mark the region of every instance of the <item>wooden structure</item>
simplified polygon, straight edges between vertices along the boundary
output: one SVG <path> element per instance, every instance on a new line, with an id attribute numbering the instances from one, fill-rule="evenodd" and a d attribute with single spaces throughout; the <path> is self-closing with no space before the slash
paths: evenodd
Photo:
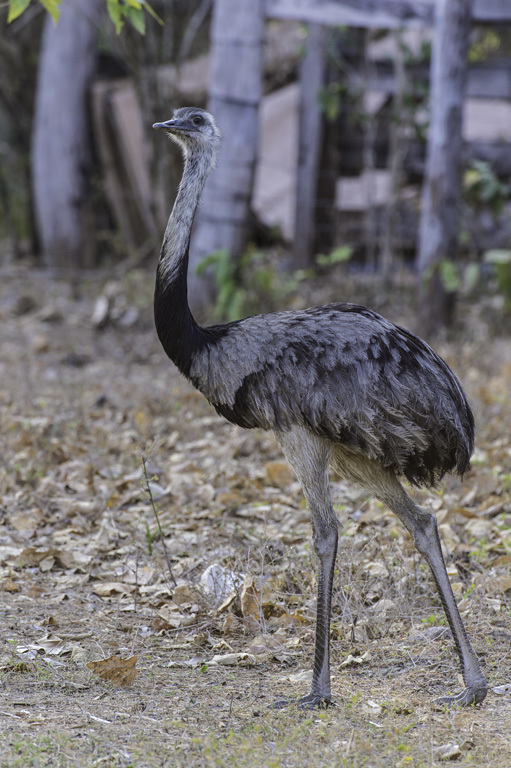
<path id="1" fill-rule="evenodd" d="M 469 15 L 471 0 L 438 0 L 436 25 L 433 43 L 431 69 L 431 98 L 427 164 L 423 190 L 417 262 L 420 280 L 420 306 L 421 332 L 428 336 L 438 327 L 452 324 L 455 292 L 447 290 L 441 271 L 443 264 L 455 258 L 457 252 L 462 159 L 462 119 L 470 25 Z"/>
<path id="2" fill-rule="evenodd" d="M 45 265 L 70 272 L 91 266 L 94 247 L 91 236 L 88 184 L 91 165 L 87 132 L 87 88 L 92 79 L 95 63 L 96 27 L 103 7 L 102 0 L 87 0 L 82 3 L 72 2 L 64 4 L 58 26 L 48 16 L 45 20 L 36 92 L 31 153 L 33 197 L 38 235 Z"/>
<path id="3" fill-rule="evenodd" d="M 361 28 L 431 28 L 434 21 L 435 0 L 215 0 L 210 56 L 184 63 L 180 69 L 168 66 L 158 69 L 159 88 L 168 104 L 205 103 L 209 77 L 209 107 L 215 115 L 225 139 L 218 169 L 208 180 L 191 245 L 190 300 L 196 312 L 209 300 L 211 285 L 195 276 L 195 266 L 215 249 L 228 249 L 235 259 L 243 248 L 253 199 L 254 170 L 260 149 L 258 141 L 262 120 L 270 121 L 275 139 L 265 168 L 273 164 L 272 185 L 257 174 L 257 199 L 266 199 L 266 213 L 286 209 L 285 235 L 295 243 L 295 263 L 306 266 L 314 251 L 313 236 L 319 230 L 314 208 L 317 203 L 319 152 L 323 119 L 317 96 L 321 87 L 324 68 L 322 41 L 325 25 L 349 25 Z M 154 231 L 162 228 L 159 205 L 149 204 L 147 167 L 135 155 L 139 132 L 133 86 L 127 81 L 94 86 L 95 135 L 109 148 L 103 159 L 109 198 L 121 230 L 135 247 L 153 238 Z M 346 166 L 342 181 L 324 194 L 332 220 L 323 224 L 331 232 L 345 221 L 358 236 L 368 220 L 373 220 L 375 242 L 381 243 L 389 208 L 383 209 L 388 199 L 388 171 L 381 171 L 386 161 L 388 138 L 383 136 L 382 151 L 368 173 L 348 179 L 362 167 L 361 151 L 355 168 Z M 269 110 L 263 108 L 263 79 L 270 70 L 280 69 L 282 52 L 268 56 L 281 32 L 273 24 L 264 29 L 265 17 L 309 23 L 306 54 L 300 61 L 298 86 L 288 85 L 287 114 L 277 104 L 277 92 L 264 98 Z M 362 74 L 360 63 L 350 67 L 345 83 L 347 89 L 370 93 L 373 101 L 381 104 L 398 90 L 394 65 L 380 57 Z M 490 76 L 487 64 L 471 64 L 467 71 L 466 95 L 504 100 L 511 98 L 511 66 L 492 65 Z M 504 136 L 500 142 L 493 139 L 465 142 L 463 161 L 472 156 L 498 163 L 501 169 L 511 168 L 509 145 Z M 406 251 L 412 251 L 417 227 L 416 203 L 399 210 L 398 223 L 387 222 L 387 233 L 392 230 L 392 242 L 387 242 L 387 256 L 396 245 L 396 233 Z M 511 22 L 511 0 L 473 0 L 472 19 L 478 23 Z M 416 182 L 425 174 L 424 152 L 412 142 L 404 160 L 404 174 Z M 285 52 L 287 71 L 298 68 L 300 42 L 291 37 Z M 417 62 L 412 76 L 428 80 L 428 66 Z M 127 146 L 130 136 L 123 137 L 123 123 L 137 140 Z M 351 148 L 342 154 L 353 163 L 357 153 Z M 264 219 L 271 226 L 279 223 L 279 214 Z M 343 214 L 335 213 L 335 201 L 341 201 Z M 355 140 L 362 145 L 362 130 L 355 131 Z M 286 179 L 284 170 L 282 146 L 286 146 Z M 117 126 L 117 139 L 111 140 L 112 126 Z M 364 188 L 371 199 L 370 205 L 363 200 Z M 340 165 L 334 161 L 330 166 L 333 175 Z M 344 231 L 340 237 L 345 242 L 353 242 Z M 382 123 L 389 126 L 389 107 Z M 453 210 L 441 201 L 440 210 Z M 461 0 L 468 14 L 469 0 Z M 433 94 L 432 101 L 441 105 L 442 101 Z M 290 173 L 289 162 L 297 163 Z M 132 234 L 138 227 L 142 234 Z"/>
<path id="4" fill-rule="evenodd" d="M 318 168 L 318 147 L 320 139 L 320 125 L 317 92 L 320 86 L 321 58 L 319 39 L 321 26 L 343 26 L 379 29 L 397 29 L 405 27 L 432 27 L 435 22 L 436 0 L 255 0 L 249 3 L 252 23 L 259 13 L 269 18 L 290 19 L 311 24 L 310 46 L 301 69 L 302 89 L 310 88 L 310 92 L 301 94 L 300 136 L 299 140 L 297 206 L 295 248 L 298 263 L 303 265 L 310 259 L 314 221 L 313 210 Z M 247 220 L 249 195 L 244 194 L 241 198 L 237 187 L 238 206 L 229 206 L 229 218 L 219 210 L 215 213 L 214 195 L 207 193 L 201 219 L 208 217 L 210 226 L 205 228 L 199 219 L 197 238 L 199 242 L 193 249 L 195 263 L 211 246 L 211 241 L 215 242 L 215 231 L 222 233 L 219 242 L 223 247 L 238 243 L 231 251 L 234 257 L 238 256 L 241 240 L 228 232 L 229 225 L 235 233 L 243 230 L 239 222 Z M 511 22 L 511 3 L 507 0 L 459 0 L 474 22 L 488 24 Z M 210 104 L 221 123 L 227 123 L 222 114 L 224 107 L 215 97 L 215 90 L 229 91 L 229 81 L 233 76 L 231 67 L 217 68 L 212 79 Z M 240 20 L 246 12 L 245 3 L 232 0 L 215 0 L 215 18 L 230 18 L 230 28 L 237 28 Z M 246 110 L 246 120 L 255 120 L 256 106 L 253 97 L 247 98 L 248 91 L 245 87 L 243 99 L 238 103 L 237 118 Z M 212 58 L 216 57 L 226 35 L 226 30 L 214 25 L 212 41 Z M 379 87 L 389 92 L 395 88 L 393 73 L 376 72 Z M 510 75 L 508 71 L 491 87 L 501 95 L 508 94 L 511 86 Z M 485 90 L 479 72 L 473 71 L 468 82 L 472 93 Z M 255 57 L 254 46 L 262 36 L 260 22 L 248 39 L 250 56 Z M 232 187 L 236 176 L 227 173 L 217 187 L 223 194 Z M 455 128 L 460 141 L 461 120 Z M 255 94 L 257 89 L 252 81 L 249 92 Z M 248 134 L 253 147 L 253 128 Z M 218 77 L 226 77 L 225 83 L 219 82 Z M 244 60 L 239 60 L 240 68 L 245 66 Z M 239 45 L 244 45 L 237 31 Z M 208 202 L 211 198 L 213 206 L 210 211 Z"/>
<path id="5" fill-rule="evenodd" d="M 92 87 L 92 111 L 93 125 L 102 166 L 105 191 L 124 242 L 131 248 L 141 247 L 147 239 L 156 243 L 160 234 L 151 209 L 152 194 L 149 173 L 149 164 L 145 156 L 147 148 L 144 138 L 144 129 L 141 112 L 134 84 L 129 79 L 99 81 Z"/>
<path id="6" fill-rule="evenodd" d="M 202 205 L 198 212 L 194 238 L 190 250 L 189 304 L 198 316 L 211 295 L 207 278 L 202 281 L 195 279 L 195 269 L 205 256 L 218 249 L 225 249 L 235 257 L 243 249 L 249 217 L 249 208 L 253 185 L 258 144 L 258 113 L 262 92 L 264 18 L 260 0 L 217 0 L 214 6 L 212 23 L 210 80 L 208 108 L 215 116 L 224 139 L 225 148 L 220 156 L 218 168 L 210 178 L 204 192 Z"/>
<path id="7" fill-rule="evenodd" d="M 436 0 L 265 0 L 265 14 L 271 18 L 292 19 L 303 22 L 334 26 L 342 26 L 381 29 L 393 29 L 414 26 L 434 26 L 435 16 Z M 511 5 L 508 0 L 472 0 L 471 18 L 473 22 L 485 24 L 511 23 Z"/>

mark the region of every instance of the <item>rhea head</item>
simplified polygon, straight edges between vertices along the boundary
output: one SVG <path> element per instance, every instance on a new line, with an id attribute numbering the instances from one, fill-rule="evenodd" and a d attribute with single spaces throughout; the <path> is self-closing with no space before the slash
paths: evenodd
<path id="1" fill-rule="evenodd" d="M 213 153 L 213 163 L 220 145 L 221 135 L 211 114 L 199 108 L 191 107 L 184 107 L 174 111 L 173 118 L 167 121 L 153 124 L 153 129 L 163 129 L 170 138 L 180 146 L 185 156 L 199 152 L 206 154 Z"/>

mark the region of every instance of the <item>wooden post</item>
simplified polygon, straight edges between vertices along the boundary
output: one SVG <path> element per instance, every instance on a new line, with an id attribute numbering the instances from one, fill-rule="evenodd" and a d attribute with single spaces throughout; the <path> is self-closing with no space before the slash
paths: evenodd
<path id="1" fill-rule="evenodd" d="M 460 179 L 462 148 L 462 115 L 472 0 L 438 0 L 432 55 L 430 88 L 431 118 L 419 235 L 417 265 L 420 279 L 419 292 L 419 310 L 422 334 L 429 336 L 443 325 L 452 323 L 456 293 L 445 284 L 445 265 L 456 257 L 458 229 L 458 210 L 460 194 Z"/>
<path id="2" fill-rule="evenodd" d="M 324 45 L 324 27 L 317 24 L 309 24 L 306 51 L 300 70 L 300 102 L 296 208 L 294 250 L 296 267 L 306 268 L 312 265 L 313 252 L 316 197 L 320 157 L 323 115 L 318 99 L 320 89 L 323 84 L 325 64 Z"/>
<path id="3" fill-rule="evenodd" d="M 87 90 L 95 68 L 97 28 L 104 4 L 101 0 L 77 0 L 63 4 L 60 20 L 56 27 L 50 17 L 46 18 L 39 64 L 33 125 L 34 129 L 32 143 L 32 181 L 36 221 L 45 264 L 52 267 L 74 269 L 91 265 L 93 248 L 88 223 L 88 172 L 90 164 L 90 146 L 87 103 Z"/>
<path id="4" fill-rule="evenodd" d="M 258 146 L 258 111 L 262 90 L 262 50 L 264 27 L 264 13 L 262 0 L 216 0 L 213 13 L 210 79 L 208 108 L 214 116 L 223 136 L 223 147 L 217 168 L 208 180 L 198 213 L 196 227 L 190 250 L 189 301 L 192 310 L 199 314 L 212 297 L 210 280 L 196 278 L 195 269 L 205 256 L 219 249 L 226 249 L 234 259 L 238 258 L 245 242 Z"/>

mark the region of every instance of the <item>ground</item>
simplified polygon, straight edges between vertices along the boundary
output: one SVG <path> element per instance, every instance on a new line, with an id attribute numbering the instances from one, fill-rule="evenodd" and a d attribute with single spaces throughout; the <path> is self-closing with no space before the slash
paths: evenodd
<path id="1" fill-rule="evenodd" d="M 450 711 L 433 703 L 436 696 L 461 689 L 457 658 L 431 578 L 399 522 L 374 500 L 332 477 L 335 507 L 342 529 L 335 584 L 332 635 L 333 707 L 323 711 L 273 710 L 275 699 L 307 693 L 313 649 L 315 566 L 310 540 L 310 520 L 299 489 L 270 434 L 240 430 L 222 421 L 179 375 L 161 352 L 150 320 L 150 277 L 139 271 L 105 285 L 103 276 L 76 287 L 25 268 L 4 267 L 0 289 L 0 421 L 2 440 L 0 543 L 0 766 L 39 766 L 188 766 L 366 766 L 436 766 L 453 759 L 459 766 L 511 766 L 511 404 L 509 397 L 511 346 L 501 311 L 488 301 L 461 308 L 459 331 L 437 347 L 462 378 L 475 410 L 478 436 L 472 472 L 462 480 L 449 477 L 436 491 L 416 493 L 418 499 L 437 513 L 450 575 L 466 627 L 489 681 L 490 691 L 482 707 Z M 384 311 L 395 321 L 409 320 L 403 289 Z"/>

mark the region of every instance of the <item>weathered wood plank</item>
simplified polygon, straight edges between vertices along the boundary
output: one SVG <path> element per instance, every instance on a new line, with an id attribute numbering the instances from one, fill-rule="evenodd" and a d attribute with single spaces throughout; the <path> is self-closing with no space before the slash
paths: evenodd
<path id="1" fill-rule="evenodd" d="M 434 26 L 435 0 L 350 0 L 269 0 L 265 0 L 265 12 L 268 17 L 291 19 L 306 22 L 334 26 L 347 26 L 383 29 L 418 26 Z M 511 0 L 474 0 L 472 11 L 472 21 L 479 23 L 493 24 L 500 23 L 511 23 Z"/>
<path id="2" fill-rule="evenodd" d="M 511 99 L 511 63 L 505 60 L 495 62 L 470 65 L 468 70 L 465 94 L 468 97 L 473 97 L 499 99 Z M 359 88 L 365 83 L 369 91 L 392 94 L 396 93 L 396 83 L 393 62 L 376 61 L 372 64 L 369 74 L 366 76 L 356 72 L 351 73 L 349 79 L 349 86 L 353 88 Z M 422 69 L 416 68 L 412 70 L 413 74 L 427 82 L 429 77 L 428 69 L 425 65 Z"/>
<path id="3" fill-rule="evenodd" d="M 266 0 L 266 16 L 273 18 L 283 18 L 324 25 L 388 29 L 406 26 L 431 26 L 433 22 L 434 11 L 433 0 L 398 0 L 390 2 L 383 0 L 379 3 L 360 2 L 355 5 L 347 2 L 338 2 L 334 0 Z"/>
<path id="4" fill-rule="evenodd" d="M 258 110 L 262 92 L 264 16 L 261 0 L 215 0 L 211 30 L 211 52 L 208 108 L 215 117 L 224 139 L 218 167 L 208 180 L 203 196 L 203 204 L 198 211 L 197 222 L 190 249 L 189 300 L 192 310 L 199 313 L 211 297 L 211 280 L 196 278 L 195 269 L 207 254 L 225 248 L 235 260 L 243 249 L 249 217 L 249 208 L 255 170 L 258 142 Z"/>
<path id="5" fill-rule="evenodd" d="M 311 24 L 309 28 L 305 55 L 300 70 L 299 144 L 298 149 L 297 188 L 294 249 L 296 265 L 302 268 L 310 266 L 312 262 L 312 251 L 314 236 L 314 215 L 319 165 L 322 121 L 322 112 L 318 99 L 318 94 L 323 82 L 325 64 L 324 41 L 324 26 Z"/>
<path id="6" fill-rule="evenodd" d="M 443 265 L 456 257 L 458 238 L 458 212 L 459 206 L 462 145 L 462 121 L 467 55 L 469 41 L 470 21 L 468 12 L 472 0 L 439 0 L 431 60 L 431 86 L 430 107 L 431 117 L 419 232 L 417 263 L 420 279 L 420 291 L 419 312 L 422 325 L 421 332 L 427 337 L 444 325 L 449 325 L 452 321 L 455 294 L 452 290 L 448 291 L 441 277 Z"/>
<path id="7" fill-rule="evenodd" d="M 87 226 L 90 209 L 87 188 L 87 175 L 90 171 L 90 148 L 87 113 L 87 89 L 93 76 L 95 62 L 96 26 L 99 22 L 102 8 L 101 0 L 88 0 L 81 3 L 65 3 L 58 26 L 48 17 L 45 21 L 36 92 L 31 158 L 34 207 L 38 233 L 44 261 L 47 266 L 66 269 L 77 269 L 92 265 L 94 254 L 94 241 Z"/>

